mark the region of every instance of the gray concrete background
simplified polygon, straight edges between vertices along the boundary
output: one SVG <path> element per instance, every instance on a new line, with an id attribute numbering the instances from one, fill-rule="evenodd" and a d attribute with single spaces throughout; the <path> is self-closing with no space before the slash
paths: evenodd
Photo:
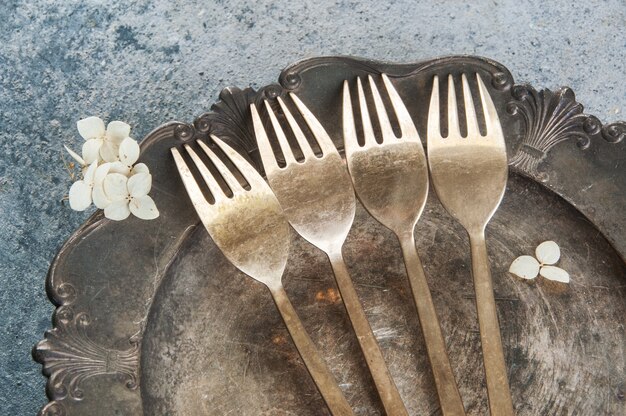
<path id="1" fill-rule="evenodd" d="M 0 13 L 0 413 L 7 415 L 33 415 L 46 400 L 40 366 L 31 360 L 30 350 L 50 325 L 52 309 L 43 289 L 47 268 L 62 243 L 90 214 L 74 212 L 61 202 L 71 183 L 62 161 L 64 143 L 79 151 L 82 141 L 75 128 L 75 121 L 89 115 L 125 120 L 133 126 L 133 136 L 138 139 L 163 122 L 173 119 L 188 121 L 211 106 L 223 86 L 260 86 L 275 81 L 281 69 L 293 61 L 318 55 L 353 55 L 392 61 L 412 61 L 445 54 L 475 54 L 494 58 L 508 67 L 518 82 L 527 81 L 538 87 L 571 86 L 588 111 L 604 121 L 620 120 L 626 100 L 626 48 L 626 5 L 623 0 L 599 1 L 525 1 L 514 0 L 417 2 L 408 0 L 394 2 L 320 1 L 249 1 L 145 0 L 139 1 L 1 0 Z"/>

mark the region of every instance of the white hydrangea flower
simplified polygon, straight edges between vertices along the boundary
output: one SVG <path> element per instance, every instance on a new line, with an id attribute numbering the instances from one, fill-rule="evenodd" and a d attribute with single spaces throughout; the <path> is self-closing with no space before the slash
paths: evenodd
<path id="1" fill-rule="evenodd" d="M 129 137 L 127 137 L 120 143 L 118 156 L 118 160 L 113 163 L 110 169 L 111 173 L 119 173 L 129 177 L 139 173 L 149 173 L 148 167 L 143 163 L 139 163 L 135 165 L 140 155 L 140 148 L 138 142 Z"/>
<path id="2" fill-rule="evenodd" d="M 107 162 L 99 166 L 96 170 L 94 177 L 94 183 L 92 195 L 93 202 L 96 207 L 100 209 L 106 208 L 111 202 L 104 192 L 104 180 L 111 170 L 112 164 Z"/>
<path id="3" fill-rule="evenodd" d="M 80 135 L 86 140 L 82 148 L 82 158 L 86 164 L 90 164 L 95 161 L 114 162 L 118 159 L 119 149 L 120 145 L 124 139 L 128 138 L 130 134 L 130 125 L 121 121 L 111 121 L 105 129 L 104 121 L 98 117 L 93 116 L 81 120 L 77 122 L 77 127 Z"/>
<path id="4" fill-rule="evenodd" d="M 538 246 L 535 251 L 536 258 L 526 255 L 516 258 L 512 263 L 509 269 L 509 272 L 519 277 L 530 280 L 534 279 L 539 275 L 547 279 L 564 283 L 570 283 L 570 278 L 569 273 L 562 269 L 553 265 L 560 259 L 560 247 L 553 241 L 545 241 Z"/>
<path id="5" fill-rule="evenodd" d="M 104 209 L 105 217 L 114 220 L 122 220 L 127 218 L 131 213 L 139 218 L 147 220 L 153 219 L 158 217 L 159 213 L 153 200 L 148 194 L 151 187 L 151 174 L 141 172 L 133 175 L 129 178 L 122 174 L 118 173 L 110 173 L 104 178 L 103 185 L 103 190 L 104 196 L 109 202 Z"/>
<path id="6" fill-rule="evenodd" d="M 82 157 L 66 146 L 64 146 L 73 159 L 81 165 L 83 178 L 72 185 L 69 198 L 71 208 L 80 211 L 85 210 L 92 202 L 98 208 L 104 210 L 105 217 L 115 220 L 123 220 L 131 214 L 143 219 L 153 219 L 158 217 L 159 213 L 153 200 L 148 194 L 150 190 L 152 181 L 148 166 L 143 163 L 136 164 L 140 154 L 139 144 L 129 136 L 131 126 L 119 121 L 112 121 L 105 130 L 103 121 L 97 117 L 89 117 L 78 122 L 77 126 L 81 135 L 86 141 L 82 148 Z"/>
<path id="7" fill-rule="evenodd" d="M 71 209 L 78 211 L 84 211 L 92 202 L 92 191 L 94 187 L 95 175 L 97 168 L 97 162 L 92 162 L 85 171 L 83 179 L 73 183 L 69 191 L 69 201 Z"/>

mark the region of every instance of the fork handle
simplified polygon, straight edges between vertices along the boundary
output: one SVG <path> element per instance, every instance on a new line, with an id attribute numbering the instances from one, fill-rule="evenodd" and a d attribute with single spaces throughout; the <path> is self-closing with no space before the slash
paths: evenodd
<path id="1" fill-rule="evenodd" d="M 304 362 L 306 367 L 330 411 L 333 416 L 353 416 L 354 414 L 336 380 L 328 368 L 308 334 L 291 303 L 283 287 L 281 286 L 276 288 L 270 289 L 272 296 L 299 353 Z"/>
<path id="2" fill-rule="evenodd" d="M 340 249 L 336 251 L 328 253 L 339 291 L 353 328 L 378 392 L 386 414 L 390 416 L 408 416 L 408 413 L 402 401 L 401 397 L 386 365 L 380 348 L 370 326 L 351 279 Z"/>
<path id="3" fill-rule="evenodd" d="M 424 338 L 429 359 L 434 377 L 443 416 L 465 416 L 465 411 L 448 356 L 446 347 L 437 315 L 432 299 L 429 288 L 415 244 L 413 233 L 409 233 L 399 236 L 406 269 Z"/>
<path id="4" fill-rule="evenodd" d="M 472 269 L 475 289 L 476 303 L 487 386 L 490 411 L 491 416 L 510 416 L 514 414 L 502 344 L 495 300 L 484 233 L 484 231 L 470 233 L 470 241 L 472 260 Z"/>

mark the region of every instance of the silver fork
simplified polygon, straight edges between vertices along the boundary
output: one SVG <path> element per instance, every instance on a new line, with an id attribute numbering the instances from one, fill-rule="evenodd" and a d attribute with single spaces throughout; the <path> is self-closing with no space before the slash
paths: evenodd
<path id="1" fill-rule="evenodd" d="M 204 142 L 197 142 L 216 168 L 232 193 L 232 198 L 226 195 L 213 175 L 198 155 L 188 144 L 184 146 L 215 200 L 212 204 L 204 196 L 202 190 L 179 151 L 175 148 L 170 149 L 186 190 L 203 224 L 216 244 L 231 263 L 246 274 L 267 286 L 294 342 L 310 374 L 332 414 L 336 416 L 354 415 L 336 381 L 324 362 L 302 324 L 281 283 L 281 278 L 287 261 L 291 237 L 289 226 L 278 202 L 268 185 L 254 168 L 234 150 L 215 136 L 211 136 L 248 183 L 251 189 L 246 190 L 228 168 Z"/>
<path id="2" fill-rule="evenodd" d="M 355 197 L 350 178 L 341 157 L 327 133 L 316 118 L 294 94 L 289 94 L 306 122 L 322 152 L 321 158 L 315 155 L 302 130 L 281 98 L 277 100 L 305 158 L 299 163 L 295 158 L 281 126 L 268 102 L 265 104 L 286 164 L 283 168 L 279 167 L 256 107 L 251 105 L 254 128 L 261 157 L 269 183 L 280 203 L 289 222 L 300 235 L 326 253 L 330 260 L 342 299 L 387 415 L 408 415 L 403 403 L 389 372 L 378 344 L 369 324 L 350 277 L 342 255 L 342 247 L 354 220 L 356 206 Z"/>
<path id="3" fill-rule="evenodd" d="M 382 136 L 382 143 L 377 142 L 371 121 L 361 80 L 357 78 L 358 99 L 364 136 L 363 147 L 358 144 L 349 86 L 348 82 L 344 80 L 343 97 L 343 117 L 344 145 L 348 166 L 357 195 L 364 206 L 373 217 L 396 234 L 400 241 L 406 267 L 438 393 L 441 408 L 444 415 L 466 415 L 446 350 L 446 346 L 424 272 L 415 246 L 414 229 L 425 205 L 428 192 L 428 169 L 423 147 L 420 138 L 410 115 L 388 77 L 383 74 L 382 78 L 400 127 L 400 137 L 396 137 L 390 123 L 381 97 L 372 77 L 368 77 L 371 91 Z"/>
<path id="4" fill-rule="evenodd" d="M 481 135 L 467 75 L 462 74 L 463 94 L 467 128 L 467 136 L 463 138 L 460 132 L 456 94 L 452 74 L 448 78 L 448 136 L 443 138 L 440 130 L 439 79 L 434 77 L 428 120 L 427 139 L 430 171 L 435 190 L 444 208 L 467 230 L 470 240 L 474 285 L 490 410 L 492 415 L 514 415 L 509 387 L 490 272 L 484 232 L 486 225 L 500 204 L 506 187 L 508 169 L 505 143 L 497 112 L 489 93 L 480 76 L 476 73 L 476 78 L 486 126 L 486 135 Z"/>

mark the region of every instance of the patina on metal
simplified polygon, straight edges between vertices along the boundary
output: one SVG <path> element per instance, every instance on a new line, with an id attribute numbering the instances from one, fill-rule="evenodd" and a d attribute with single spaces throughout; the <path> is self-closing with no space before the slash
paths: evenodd
<path id="1" fill-rule="evenodd" d="M 273 298 L 293 341 L 316 385 L 332 414 L 336 416 L 349 416 L 353 413 L 336 381 L 304 328 L 283 287 L 281 280 L 287 262 L 291 237 L 289 226 L 279 203 L 271 189 L 257 171 L 239 154 L 215 136 L 210 137 L 220 147 L 228 159 L 243 177 L 250 189 L 245 189 L 233 173 L 207 145 L 201 141 L 197 142 L 219 173 L 216 179 L 200 157 L 189 145 L 185 147 L 215 202 L 210 203 L 203 194 L 202 190 L 178 149 L 173 148 L 172 152 L 179 173 L 192 203 L 201 221 L 215 243 L 234 266 L 251 277 L 267 286 Z M 225 193 L 219 184 L 224 181 L 230 193 Z"/>
<path id="2" fill-rule="evenodd" d="M 345 156 L 357 196 L 367 211 L 377 220 L 392 231 L 399 239 L 413 296 L 432 369 L 443 415 L 464 415 L 465 413 L 452 368 L 447 353 L 447 349 L 425 275 L 415 245 L 414 229 L 426 203 L 428 192 L 428 168 L 423 146 L 414 124 L 402 100 L 386 75 L 382 74 L 382 78 L 400 130 L 399 137 L 393 130 L 380 94 L 373 78 L 369 76 L 369 85 L 375 106 L 377 122 L 380 127 L 380 141 L 376 136 L 369 114 L 361 79 L 357 77 L 358 104 L 362 125 L 363 146 L 359 146 L 348 81 L 343 82 L 343 133 Z"/>
<path id="3" fill-rule="evenodd" d="M 408 415 L 375 337 L 370 326 L 343 258 L 342 247 L 353 223 L 356 208 L 354 191 L 346 168 L 333 142 L 317 119 L 295 95 L 290 95 L 305 121 L 321 152 L 321 157 L 316 156 L 300 126 L 282 100 L 278 98 L 279 105 L 296 140 L 303 157 L 301 161 L 297 161 L 281 125 L 268 102 L 266 107 L 286 166 L 280 167 L 256 107 L 251 106 L 251 110 L 259 151 L 268 181 L 282 207 L 289 222 L 300 235 L 327 255 L 331 264 L 340 295 L 386 413 L 391 416 Z"/>
<path id="4" fill-rule="evenodd" d="M 461 74 L 466 134 L 461 135 L 456 94 L 453 75 L 448 75 L 447 133 L 444 139 L 441 130 L 441 122 L 438 75 L 434 78 L 428 118 L 427 140 L 429 164 L 434 188 L 442 205 L 466 230 L 469 236 L 472 258 L 472 269 L 486 378 L 490 412 L 493 416 L 510 416 L 514 414 L 501 338 L 493 287 L 485 239 L 485 228 L 500 204 L 504 195 L 508 176 L 506 146 L 496 108 L 480 76 L 476 74 L 476 78 L 484 122 L 484 135 L 480 131 L 467 74 Z"/>
<path id="5" fill-rule="evenodd" d="M 186 194 L 169 149 L 216 134 L 262 170 L 249 108 L 268 100 L 281 118 L 276 99 L 294 92 L 318 118 L 338 148 L 342 149 L 341 94 L 344 79 L 354 85 L 357 77 L 388 75 L 405 103 L 421 138 L 425 140 L 433 77 L 452 75 L 458 84 L 462 73 L 481 75 L 498 112 L 509 156 L 508 191 L 485 231 L 502 340 L 515 411 L 520 416 L 567 414 L 613 415 L 626 413 L 624 361 L 626 298 L 626 174 L 626 122 L 604 124 L 586 113 L 569 88 L 547 90 L 516 84 L 507 68 L 491 59 L 455 55 L 405 65 L 342 57 L 315 58 L 290 65 L 280 76 L 280 83 L 257 90 L 226 88 L 212 109 L 192 123 L 169 122 L 150 133 L 142 142 L 141 162 L 148 164 L 153 175 L 153 196 L 162 215 L 152 222 L 132 218 L 117 224 L 97 213 L 69 239 L 53 262 L 47 280 L 48 296 L 57 307 L 51 329 L 33 351 L 48 379 L 47 394 L 51 401 L 39 412 L 44 415 L 255 415 L 296 414 L 306 416 L 329 414 L 265 288 L 234 268 L 208 236 Z M 357 203 L 355 219 L 343 252 L 366 313 L 409 414 L 438 414 L 439 402 L 396 235 L 376 221 Z M 467 415 L 485 415 L 488 409 L 468 243 L 462 227 L 442 207 L 432 191 L 415 230 L 416 241 Z M 338 295 L 326 257 L 301 238 L 295 238 L 282 282 L 310 335 L 357 415 L 380 415 L 383 410 Z M 512 260 L 522 254 L 531 254 L 537 244 L 548 239 L 556 241 L 563 251 L 559 265 L 571 274 L 572 284 L 520 282 L 507 272 Z M 441 129 L 446 130 L 444 93 Z M 260 114 L 266 129 L 271 121 Z"/>

